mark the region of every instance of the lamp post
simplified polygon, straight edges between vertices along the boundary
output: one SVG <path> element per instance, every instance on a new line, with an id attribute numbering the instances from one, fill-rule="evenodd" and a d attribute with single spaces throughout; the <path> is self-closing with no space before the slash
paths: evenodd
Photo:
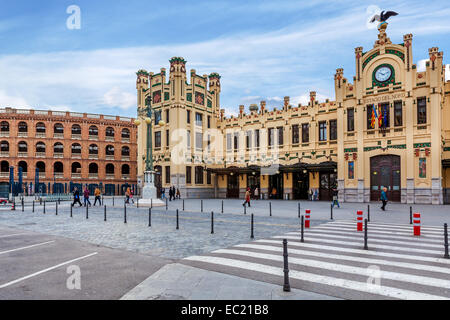
<path id="1" fill-rule="evenodd" d="M 155 206 L 159 205 L 159 200 L 163 206 L 164 204 L 161 200 L 157 199 L 156 193 L 156 189 L 154 183 L 154 176 L 153 155 L 152 128 L 153 124 L 152 121 L 152 117 L 156 119 L 154 116 L 154 112 L 151 105 L 152 100 L 150 95 L 147 95 L 145 101 L 145 107 L 137 108 L 137 112 L 138 118 L 135 123 L 138 127 L 142 122 L 138 119 L 140 118 L 144 120 L 147 126 L 147 133 L 146 154 L 145 161 L 144 182 L 144 186 L 142 194 L 142 200 L 138 203 L 141 205 L 151 204 Z M 158 124 L 160 126 L 165 125 L 164 121 L 160 120 Z"/>

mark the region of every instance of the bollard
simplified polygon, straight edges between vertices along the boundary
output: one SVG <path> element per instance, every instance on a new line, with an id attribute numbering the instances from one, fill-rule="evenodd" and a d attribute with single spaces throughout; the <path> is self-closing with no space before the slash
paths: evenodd
<path id="1" fill-rule="evenodd" d="M 420 236 L 421 234 L 421 228 L 420 213 L 414 213 L 413 216 L 413 226 L 414 236 Z"/>
<path id="2" fill-rule="evenodd" d="M 56 207 L 56 211 L 55 215 L 58 215 L 58 202 L 55 202 Z"/>
<path id="3" fill-rule="evenodd" d="M 222 199 L 221 206 L 221 213 L 224 213 L 224 202 Z"/>
<path id="4" fill-rule="evenodd" d="M 124 222 L 126 225 L 127 221 L 127 216 L 126 205 L 124 202 Z"/>
<path id="5" fill-rule="evenodd" d="M 176 213 L 176 230 L 179 230 L 179 212 L 177 208 Z"/>
<path id="6" fill-rule="evenodd" d="M 364 224 L 365 224 L 364 233 L 364 250 L 368 250 L 368 247 L 367 243 L 368 237 L 367 233 L 368 231 L 367 229 L 368 219 L 365 219 Z"/>
<path id="7" fill-rule="evenodd" d="M 367 221 L 370 222 L 370 205 L 368 205 Z"/>
<path id="8" fill-rule="evenodd" d="M 285 292 L 289 292 L 291 291 L 289 281 L 289 275 L 288 260 L 287 241 L 286 239 L 283 239 L 283 251 L 284 269 L 283 268 L 284 276 L 284 280 L 283 291 Z"/>
<path id="9" fill-rule="evenodd" d="M 58 198 L 58 204 L 60 204 L 60 198 Z"/>
<path id="10" fill-rule="evenodd" d="M 300 218 L 301 214 L 301 210 L 300 203 L 298 203 L 298 218 Z"/>
<path id="11" fill-rule="evenodd" d="M 139 199 L 137 199 L 137 208 L 139 208 Z"/>
<path id="12" fill-rule="evenodd" d="M 153 199 L 151 199 L 151 208 L 153 208 Z"/>
<path id="13" fill-rule="evenodd" d="M 269 208 L 270 216 L 272 216 L 272 209 L 271 202 L 269 202 Z"/>
<path id="14" fill-rule="evenodd" d="M 306 209 L 305 212 L 305 228 L 310 228 L 310 214 L 311 210 L 310 209 Z"/>
<path id="15" fill-rule="evenodd" d="M 35 203 L 33 199 L 32 206 L 32 211 L 34 214 L 35 210 Z"/>
<path id="16" fill-rule="evenodd" d="M 445 223 L 444 226 L 444 247 L 445 251 L 444 256 L 445 259 L 449 259 L 449 251 L 448 238 L 448 234 L 447 223 Z"/>
<path id="17" fill-rule="evenodd" d="M 168 200 L 166 197 L 165 201 L 166 199 L 166 212 L 168 209 Z"/>
<path id="18" fill-rule="evenodd" d="M 43 212 L 45 215 L 46 211 L 45 208 L 46 210 L 46 200 L 44 200 L 43 208 Z"/>
<path id="19" fill-rule="evenodd" d="M 211 215 L 211 234 L 214 234 L 214 213 L 212 210 Z"/>
<path id="20" fill-rule="evenodd" d="M 15 211 L 15 201 L 13 200 L 11 208 L 12 211 Z"/>
<path id="21" fill-rule="evenodd" d="M 150 206 L 149 211 L 149 225 L 147 226 L 151 227 L 151 215 L 152 211 L 151 213 L 152 209 Z"/>
<path id="22" fill-rule="evenodd" d="M 333 204 L 331 204 L 330 207 L 330 220 L 333 220 Z"/>
<path id="23" fill-rule="evenodd" d="M 363 211 L 357 211 L 357 231 L 363 231 Z"/>
<path id="24" fill-rule="evenodd" d="M 201 213 L 203 213 L 203 200 L 201 200 Z"/>
<path id="25" fill-rule="evenodd" d="M 42 205 L 42 198 L 40 198 L 39 201 L 40 201 L 40 205 Z"/>
<path id="26" fill-rule="evenodd" d="M 24 212 L 24 199 L 22 198 L 21 202 L 22 208 L 22 212 Z"/>
<path id="27" fill-rule="evenodd" d="M 88 212 L 88 207 L 89 207 L 86 203 L 86 219 L 90 218 L 89 217 Z"/>
<path id="28" fill-rule="evenodd" d="M 185 211 L 185 203 L 183 198 L 182 203 L 182 211 Z"/>
<path id="29" fill-rule="evenodd" d="M 412 206 L 410 206 L 410 224 L 411 226 L 413 224 L 412 219 L 413 221 L 412 216 L 413 216 L 412 211 Z"/>
<path id="30" fill-rule="evenodd" d="M 112 202 L 112 203 L 113 208 L 115 204 L 114 203 L 114 197 L 113 195 Z"/>
<path id="31" fill-rule="evenodd" d="M 104 205 L 104 199 L 102 194 L 101 199 L 101 205 Z"/>
<path id="32" fill-rule="evenodd" d="M 304 240 L 304 216 L 301 216 L 301 241 L 303 244 Z"/>
<path id="33" fill-rule="evenodd" d="M 70 207 L 70 215 L 71 219 L 73 216 L 72 212 L 73 206 L 72 204 Z"/>
<path id="34" fill-rule="evenodd" d="M 246 207 L 244 203 L 244 215 L 246 215 Z"/>
<path id="35" fill-rule="evenodd" d="M 105 223 L 107 220 L 107 212 L 106 205 L 104 205 L 104 219 Z"/>
<path id="36" fill-rule="evenodd" d="M 252 214 L 251 217 L 251 237 L 249 238 L 254 239 L 254 214 Z"/>

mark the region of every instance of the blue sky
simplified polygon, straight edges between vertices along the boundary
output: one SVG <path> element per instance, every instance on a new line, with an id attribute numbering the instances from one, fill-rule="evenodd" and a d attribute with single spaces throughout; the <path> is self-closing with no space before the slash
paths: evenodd
<path id="1" fill-rule="evenodd" d="M 136 107 L 135 72 L 141 68 L 157 73 L 161 67 L 168 68 L 168 60 L 174 56 L 182 56 L 188 61 L 187 70 L 196 69 L 199 75 L 218 71 L 222 76 L 222 106 L 230 114 L 237 113 L 239 104 L 249 105 L 265 99 L 271 107 L 281 105 L 284 96 L 291 96 L 291 103 L 306 102 L 310 91 L 316 91 L 320 100 L 327 98 L 334 99 L 333 76 L 337 67 L 343 67 L 346 78 L 352 79 L 354 72 L 354 48 L 362 45 L 365 52 L 372 47 L 377 35 L 377 30 L 367 25 L 368 9 L 375 5 L 383 10 L 396 10 L 400 15 L 389 19 L 388 35 L 394 43 L 401 43 L 403 34 L 413 33 L 414 60 L 420 67 L 428 56 L 428 48 L 438 46 L 444 53 L 444 63 L 450 63 L 447 55 L 450 51 L 450 3 L 446 1 L 328 1 L 317 0 L 303 1 L 174 1 L 124 0 L 104 1 L 58 0 L 38 1 L 20 0 L 10 1 L 0 0 L 0 106 L 41 108 L 134 116 Z M 70 5 L 77 5 L 81 11 L 81 29 L 71 31 L 66 27 L 67 9 Z"/>

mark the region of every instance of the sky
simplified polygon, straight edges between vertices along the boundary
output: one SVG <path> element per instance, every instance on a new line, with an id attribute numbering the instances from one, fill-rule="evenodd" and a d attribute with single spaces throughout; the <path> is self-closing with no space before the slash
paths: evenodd
<path id="1" fill-rule="evenodd" d="M 319 100 L 334 99 L 334 74 L 337 68 L 344 68 L 344 76 L 351 80 L 355 74 L 354 47 L 362 46 L 366 52 L 372 48 L 378 33 L 376 25 L 368 23 L 369 17 L 381 10 L 393 10 L 400 14 L 389 19 L 388 35 L 393 43 L 402 43 L 404 34 L 413 33 L 413 60 L 422 69 L 428 56 L 428 48 L 437 47 L 444 52 L 444 64 L 450 64 L 450 1 L 347 1 L 319 0 L 297 1 L 273 0 L 227 1 L 207 0 L 186 1 L 120 0 L 109 1 L 101 0 L 43 0 L 39 1 L 21 0 L 10 1 L 0 0 L 0 107 L 46 109 L 118 115 L 132 117 L 136 116 L 136 72 L 141 68 L 158 74 L 161 68 L 169 69 L 169 59 L 174 56 L 184 57 L 187 62 L 186 70 L 195 69 L 200 75 L 218 72 L 221 76 L 221 105 L 228 115 L 237 114 L 241 103 L 247 107 L 264 99 L 270 107 L 281 107 L 284 96 L 291 96 L 291 104 L 307 103 L 310 91 L 316 91 Z M 447 65 L 447 79 L 450 80 L 450 70 Z"/>

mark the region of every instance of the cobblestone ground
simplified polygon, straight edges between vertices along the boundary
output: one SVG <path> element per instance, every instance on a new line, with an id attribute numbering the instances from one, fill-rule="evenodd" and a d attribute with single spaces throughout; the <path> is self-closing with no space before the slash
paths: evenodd
<path id="1" fill-rule="evenodd" d="M 211 213 L 189 212 L 179 212 L 179 230 L 176 230 L 176 210 L 170 210 L 166 212 L 164 208 L 152 209 L 152 227 L 148 227 L 149 219 L 148 208 L 127 207 L 127 224 L 124 223 L 124 207 L 107 207 L 107 221 L 104 222 L 104 207 L 89 208 L 88 219 L 86 219 L 86 211 L 84 207 L 74 207 L 73 212 L 73 218 L 70 218 L 70 208 L 67 203 L 60 205 L 57 216 L 54 202 L 46 205 L 46 214 L 43 214 L 43 207 L 38 205 L 33 214 L 30 207 L 26 207 L 24 213 L 18 205 L 16 211 L 6 210 L 0 210 L 0 225 L 7 226 L 80 240 L 108 247 L 125 249 L 141 253 L 176 259 L 194 255 L 198 255 L 215 250 L 251 241 L 251 214 L 225 214 L 215 213 L 214 218 L 214 234 L 211 234 Z M 292 218 L 255 216 L 254 225 L 254 235 L 255 239 L 265 238 L 295 230 L 299 228 L 299 218 Z M 315 224 L 323 221 L 314 221 Z"/>

